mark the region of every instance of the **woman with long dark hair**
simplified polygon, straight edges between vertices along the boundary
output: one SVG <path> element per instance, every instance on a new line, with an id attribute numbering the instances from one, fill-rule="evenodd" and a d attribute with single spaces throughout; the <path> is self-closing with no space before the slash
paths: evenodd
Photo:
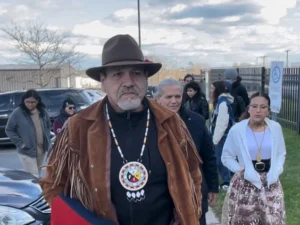
<path id="1" fill-rule="evenodd" d="M 217 81 L 212 84 L 211 89 L 212 99 L 214 108 L 211 121 L 211 128 L 210 128 L 213 139 L 213 142 L 215 146 L 218 170 L 221 177 L 222 181 L 220 188 L 225 191 L 228 189 L 230 183 L 231 175 L 229 170 L 225 167 L 221 161 L 221 156 L 223 151 L 223 147 L 228 133 L 230 129 L 234 123 L 234 117 L 231 105 L 235 99 L 229 94 L 228 89 L 223 81 Z"/>
<path id="2" fill-rule="evenodd" d="M 45 105 L 43 103 L 41 98 L 35 90 L 28 90 L 23 96 L 22 100 L 19 106 L 14 110 L 10 116 L 5 129 L 7 135 L 15 145 L 16 145 L 19 157 L 26 171 L 38 177 L 40 176 L 40 167 L 44 160 L 45 152 L 49 150 L 50 144 L 50 137 L 51 125 L 49 117 L 45 109 Z"/>
<path id="3" fill-rule="evenodd" d="M 205 120 L 209 118 L 209 106 L 204 94 L 201 89 L 200 85 L 196 82 L 195 81 L 191 81 L 185 85 L 184 90 L 185 95 L 184 104 L 185 108 L 189 110 L 193 111 L 201 115 L 205 118 Z"/>
<path id="4" fill-rule="evenodd" d="M 279 176 L 283 171 L 286 153 L 284 138 L 280 124 L 267 118 L 270 112 L 270 97 L 266 94 L 255 93 L 251 97 L 247 112 L 242 115 L 241 120 L 230 130 L 223 149 L 222 160 L 223 164 L 235 174 L 230 184 L 223 206 L 222 224 L 226 225 L 241 224 L 285 225 L 285 211 L 282 186 L 279 180 Z"/>

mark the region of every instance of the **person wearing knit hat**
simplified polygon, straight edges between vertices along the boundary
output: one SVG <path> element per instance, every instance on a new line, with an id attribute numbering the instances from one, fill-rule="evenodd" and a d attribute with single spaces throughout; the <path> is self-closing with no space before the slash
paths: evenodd
<path id="1" fill-rule="evenodd" d="M 236 69 L 233 68 L 225 70 L 224 75 L 224 79 L 227 81 L 232 83 L 236 81 L 238 76 L 238 73 Z"/>
<path id="2" fill-rule="evenodd" d="M 249 99 L 248 94 L 246 89 L 241 83 L 242 78 L 239 75 L 238 71 L 234 68 L 231 68 L 224 71 L 224 81 L 227 89 L 230 94 L 234 97 L 233 110 L 236 120 L 237 121 L 238 119 L 244 111 L 249 104 Z"/>
<path id="3" fill-rule="evenodd" d="M 60 113 L 56 118 L 53 124 L 53 131 L 55 134 L 56 135 L 60 132 L 64 124 L 67 120 L 70 117 L 74 115 L 76 110 L 76 106 L 73 100 L 69 98 L 68 98 L 64 100 L 62 106 L 60 110 Z"/>

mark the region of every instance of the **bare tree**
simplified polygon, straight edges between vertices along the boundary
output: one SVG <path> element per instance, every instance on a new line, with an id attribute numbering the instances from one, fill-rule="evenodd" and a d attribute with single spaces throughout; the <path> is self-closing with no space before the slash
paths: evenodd
<path id="1" fill-rule="evenodd" d="M 32 65 L 36 72 L 31 72 L 31 77 L 21 82 L 31 82 L 41 87 L 46 87 L 52 79 L 60 76 L 59 71 L 62 66 L 67 65 L 76 65 L 84 56 L 86 56 L 75 50 L 81 41 L 76 41 L 74 44 L 68 41 L 69 37 L 58 31 L 50 30 L 42 23 L 30 23 L 24 26 L 22 26 L 12 23 L 11 26 L 2 29 L 15 44 L 15 49 L 22 54 L 21 63 L 23 64 Z"/>

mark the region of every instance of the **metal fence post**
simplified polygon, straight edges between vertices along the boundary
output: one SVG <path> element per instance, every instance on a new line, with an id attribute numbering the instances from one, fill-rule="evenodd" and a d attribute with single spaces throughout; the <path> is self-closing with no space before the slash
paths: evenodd
<path id="1" fill-rule="evenodd" d="M 298 83 L 297 87 L 298 91 L 297 89 L 298 93 L 298 98 L 297 102 L 298 106 L 297 109 L 298 107 L 298 116 L 297 120 L 298 118 L 297 125 L 297 130 L 299 135 L 300 133 L 300 75 L 297 75 L 297 85 Z"/>
<path id="2" fill-rule="evenodd" d="M 209 105 L 209 115 L 208 124 L 208 128 L 210 128 L 211 122 L 211 116 L 210 107 L 211 109 L 210 105 L 211 107 L 210 101 L 211 101 L 210 97 L 210 93 L 211 77 L 211 71 L 209 72 L 210 71 L 205 71 L 205 92 L 207 101 Z"/>
<path id="3" fill-rule="evenodd" d="M 265 75 L 266 71 L 265 67 L 262 67 L 261 70 L 261 93 L 264 93 L 265 89 L 265 79 L 266 73 Z"/>

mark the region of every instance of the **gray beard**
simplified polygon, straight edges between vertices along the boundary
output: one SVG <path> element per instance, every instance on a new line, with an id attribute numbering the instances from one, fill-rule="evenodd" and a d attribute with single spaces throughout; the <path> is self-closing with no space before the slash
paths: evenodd
<path id="1" fill-rule="evenodd" d="M 131 99 L 123 101 L 118 101 L 117 104 L 122 110 L 127 111 L 134 110 L 138 108 L 141 104 L 141 99 Z"/>

